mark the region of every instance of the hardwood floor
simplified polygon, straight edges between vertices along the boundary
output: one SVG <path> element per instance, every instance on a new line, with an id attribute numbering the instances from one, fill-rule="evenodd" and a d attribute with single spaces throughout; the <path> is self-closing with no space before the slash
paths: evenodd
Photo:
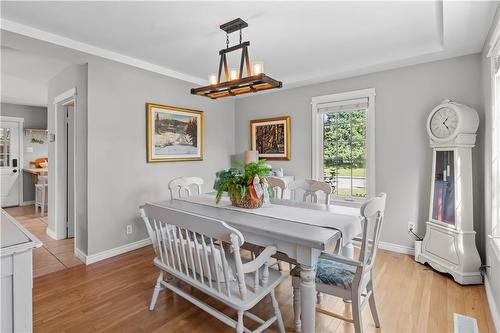
<path id="1" fill-rule="evenodd" d="M 152 247 L 144 248 L 88 266 L 81 265 L 36 278 L 34 282 L 34 332 L 187 332 L 191 333 L 230 332 L 235 331 L 170 291 L 162 291 L 154 311 L 149 312 L 148 307 L 158 270 L 151 264 L 154 254 Z M 382 328 L 375 329 L 368 306 L 363 313 L 363 322 L 367 332 L 454 332 L 453 313 L 459 313 L 476 318 L 480 332 L 495 332 L 483 286 L 460 286 L 447 277 L 417 263 L 409 256 L 380 250 L 375 269 L 375 292 Z M 291 283 L 289 279 L 277 288 L 277 295 L 287 331 L 294 332 Z M 317 332 L 355 332 L 352 325 L 321 314 L 317 314 Z M 325 295 L 322 307 L 350 317 L 350 306 L 341 300 Z M 185 288 L 218 309 L 234 317 L 234 312 L 187 285 Z M 273 310 L 269 299 L 265 299 L 252 311 L 266 319 Z M 251 321 L 246 319 L 245 324 L 253 328 Z M 278 327 L 274 324 L 270 329 L 276 332 Z"/>
<path id="2" fill-rule="evenodd" d="M 74 256 L 74 239 L 55 240 L 49 237 L 46 233 L 48 219 L 47 214 L 43 217 L 35 213 L 34 205 L 24 206 L 6 208 L 5 210 L 41 241 L 43 246 L 33 250 L 33 276 L 37 277 L 71 267 L 84 264 L 79 259 Z"/>

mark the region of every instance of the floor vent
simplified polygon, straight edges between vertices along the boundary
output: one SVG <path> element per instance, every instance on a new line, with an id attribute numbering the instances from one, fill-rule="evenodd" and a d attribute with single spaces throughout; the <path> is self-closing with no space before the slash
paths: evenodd
<path id="1" fill-rule="evenodd" d="M 454 313 L 454 333 L 479 333 L 476 319 L 471 317 L 465 316 L 460 314 Z"/>

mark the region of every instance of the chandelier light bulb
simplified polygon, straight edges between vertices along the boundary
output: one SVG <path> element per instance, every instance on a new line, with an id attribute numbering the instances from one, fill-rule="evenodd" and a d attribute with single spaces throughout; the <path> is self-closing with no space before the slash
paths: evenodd
<path id="1" fill-rule="evenodd" d="M 264 62 L 260 61 L 254 61 L 252 64 L 252 75 L 256 75 L 260 74 L 264 72 Z"/>
<path id="2" fill-rule="evenodd" d="M 230 70 L 230 78 L 231 82 L 232 80 L 236 80 L 240 77 L 239 76 L 238 70 L 233 68 L 233 69 Z"/>
<path id="3" fill-rule="evenodd" d="M 217 84 L 218 78 L 217 80 L 217 75 L 213 73 L 209 75 L 208 79 L 209 85 L 213 85 Z"/>

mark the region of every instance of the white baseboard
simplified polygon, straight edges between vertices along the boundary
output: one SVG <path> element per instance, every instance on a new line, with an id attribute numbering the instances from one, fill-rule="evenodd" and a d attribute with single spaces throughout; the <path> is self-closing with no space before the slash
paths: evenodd
<path id="1" fill-rule="evenodd" d="M 84 263 L 87 264 L 87 255 L 83 253 L 80 249 L 76 248 L 75 247 L 75 251 L 74 255 L 80 260 Z"/>
<path id="2" fill-rule="evenodd" d="M 411 255 L 414 255 L 414 248 L 397 244 L 386 242 L 379 241 L 379 245 L 378 248 L 380 249 L 387 250 L 393 252 Z M 352 243 L 359 246 L 361 243 L 360 241 L 355 239 Z"/>
<path id="3" fill-rule="evenodd" d="M 50 237 L 55 240 L 59 240 L 59 238 L 57 238 L 57 236 L 55 232 L 48 227 L 46 229 L 46 234 Z"/>
<path id="4" fill-rule="evenodd" d="M 104 251 L 94 254 L 90 255 L 86 255 L 82 252 L 78 253 L 75 253 L 80 260 L 84 261 L 87 265 L 106 259 L 125 253 L 131 251 L 147 246 L 151 244 L 151 240 L 149 238 L 141 240 L 135 242 L 124 245 Z"/>
<path id="5" fill-rule="evenodd" d="M 405 246 L 392 243 L 384 242 L 380 241 L 379 244 L 379 248 L 382 249 L 394 252 L 411 255 L 414 255 L 414 248 L 412 247 Z"/>
<path id="6" fill-rule="evenodd" d="M 35 201 L 33 200 L 29 201 L 23 201 L 20 206 L 24 206 L 33 205 L 35 204 Z"/>
<path id="7" fill-rule="evenodd" d="M 493 322 L 497 332 L 500 332 L 500 317 L 499 308 L 498 308 L 492 293 L 491 287 L 489 281 L 488 276 L 485 276 L 484 282 L 486 294 Z"/>

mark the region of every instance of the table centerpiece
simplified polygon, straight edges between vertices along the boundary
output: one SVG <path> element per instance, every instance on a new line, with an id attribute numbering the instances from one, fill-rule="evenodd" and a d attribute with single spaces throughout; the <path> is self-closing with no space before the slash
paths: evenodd
<path id="1" fill-rule="evenodd" d="M 236 207 L 251 209 L 260 208 L 264 202 L 269 202 L 269 199 L 272 194 L 272 190 L 269 185 L 265 177 L 271 170 L 270 166 L 265 165 L 265 160 L 259 160 L 261 161 L 244 164 L 238 161 L 237 166 L 217 173 L 217 178 L 215 187 L 217 191 L 216 198 L 216 203 L 219 203 L 224 192 L 228 193 L 232 205 Z"/>

